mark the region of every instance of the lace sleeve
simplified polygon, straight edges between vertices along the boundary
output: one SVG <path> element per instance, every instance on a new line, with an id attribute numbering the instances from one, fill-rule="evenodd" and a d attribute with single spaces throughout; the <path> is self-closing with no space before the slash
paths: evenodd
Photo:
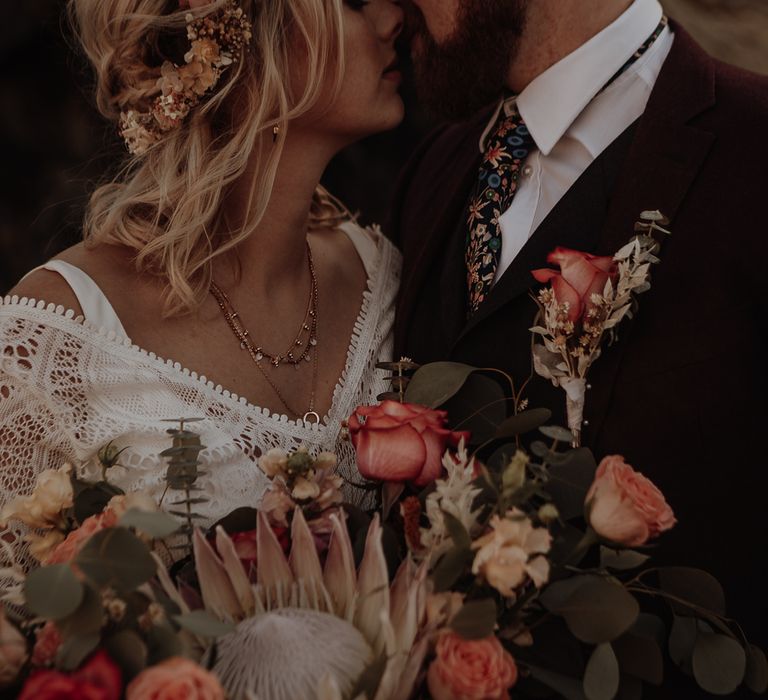
<path id="1" fill-rule="evenodd" d="M 46 469 L 56 469 L 72 458 L 71 444 L 55 414 L 54 403 L 41 386 L 36 386 L 33 378 L 31 358 L 37 348 L 33 337 L 22 343 L 0 322 L 0 423 L 0 508 L 17 496 L 32 492 L 37 474 Z M 5 524 L 0 523 L 0 537 L 14 548 L 17 561 L 26 568 L 32 563 L 23 539 L 27 529 L 16 520 Z"/>

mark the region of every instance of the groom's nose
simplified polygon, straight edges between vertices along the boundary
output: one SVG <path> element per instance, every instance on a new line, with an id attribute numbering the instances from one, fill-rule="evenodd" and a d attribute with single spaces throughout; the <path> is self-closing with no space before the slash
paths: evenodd
<path id="1" fill-rule="evenodd" d="M 388 0 L 383 6 L 380 32 L 380 36 L 387 41 L 392 41 L 396 39 L 403 30 L 404 18 L 404 14 L 401 0 Z"/>

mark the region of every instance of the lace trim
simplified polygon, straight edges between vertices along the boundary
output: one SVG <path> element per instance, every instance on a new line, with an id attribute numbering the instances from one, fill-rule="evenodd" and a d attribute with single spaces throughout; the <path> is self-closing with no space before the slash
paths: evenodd
<path id="1" fill-rule="evenodd" d="M 381 297 L 388 280 L 384 272 L 389 271 L 393 255 L 400 255 L 379 233 L 378 253 L 362 297 L 361 306 L 351 334 L 344 369 L 334 388 L 330 409 L 319 424 L 305 424 L 287 416 L 253 404 L 243 397 L 183 366 L 177 361 L 162 358 L 155 353 L 133 343 L 130 338 L 116 334 L 92 323 L 82 315 L 76 315 L 74 310 L 33 298 L 7 295 L 0 299 L 0 309 L 14 307 L 44 312 L 55 318 L 71 322 L 71 324 L 58 324 L 61 330 L 68 332 L 87 342 L 90 334 L 95 334 L 105 342 L 114 344 L 116 353 L 124 359 L 130 359 L 130 353 L 139 355 L 160 368 L 170 369 L 187 378 L 221 398 L 237 403 L 283 429 L 289 426 L 295 429 L 297 437 L 316 439 L 324 431 L 334 440 L 340 429 L 340 422 L 348 416 L 339 416 L 340 399 L 346 387 L 351 381 L 353 388 L 361 381 L 363 372 L 369 361 L 368 353 L 358 353 L 361 347 L 371 350 L 371 342 L 377 326 L 370 322 L 370 307 L 372 299 Z"/>

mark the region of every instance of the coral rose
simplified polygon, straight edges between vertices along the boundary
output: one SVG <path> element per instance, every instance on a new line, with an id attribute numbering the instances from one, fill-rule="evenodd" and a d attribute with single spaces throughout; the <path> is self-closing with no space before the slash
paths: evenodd
<path id="1" fill-rule="evenodd" d="M 103 513 L 87 518 L 80 527 L 68 534 L 65 540 L 55 547 L 42 563 L 49 565 L 70 562 L 91 537 L 102 530 L 110 527 L 114 527 L 117 523 L 117 515 L 107 508 Z"/>
<path id="2" fill-rule="evenodd" d="M 548 580 L 550 567 L 545 555 L 550 550 L 552 539 L 551 535 L 547 529 L 534 527 L 530 519 L 517 509 L 512 509 L 503 519 L 498 516 L 492 516 L 490 523 L 491 531 L 474 542 L 472 548 L 478 550 L 472 565 L 473 573 L 482 575 L 488 583 L 506 597 L 516 598 L 515 589 L 523 583 L 527 578 L 531 579 L 536 587 L 541 587 Z"/>
<path id="3" fill-rule="evenodd" d="M 643 545 L 650 539 L 673 527 L 676 522 L 673 512 L 659 489 L 648 479 L 628 465 L 621 456 L 608 456 L 600 463 L 593 483 L 586 497 L 586 504 L 588 521 L 597 534 L 615 543 L 630 547 Z"/>
<path id="4" fill-rule="evenodd" d="M 117 700 L 121 697 L 122 685 L 121 670 L 102 649 L 95 653 L 84 666 L 74 673 L 69 675 L 53 670 L 39 671 L 31 675 L 24 686 L 17 700 Z"/>
<path id="5" fill-rule="evenodd" d="M 454 432 L 446 428 L 448 413 L 421 406 L 388 400 L 377 406 L 362 406 L 357 408 L 348 421 L 350 436 L 357 453 L 357 463 L 360 472 L 365 478 L 389 482 L 413 481 L 417 486 L 425 486 L 439 478 L 442 470 L 442 458 L 447 446 L 457 447 L 461 439 L 469 440 L 469 432 Z"/>
<path id="6" fill-rule="evenodd" d="M 454 632 L 442 634 L 436 646 L 436 657 L 430 665 L 427 676 L 428 689 L 433 700 L 509 700 L 509 689 L 517 682 L 518 672 L 514 659 L 502 646 L 498 639 L 494 636 L 479 640 L 466 640 Z"/>
<path id="7" fill-rule="evenodd" d="M 126 700 L 225 700 L 225 693 L 216 676 L 189 660 L 181 657 L 173 657 L 157 665 L 143 670 L 126 688 Z"/>
<path id="8" fill-rule="evenodd" d="M 592 294 L 602 295 L 607 281 L 617 275 L 617 265 L 611 256 L 600 257 L 578 251 L 558 247 L 547 256 L 547 263 L 559 266 L 560 272 L 549 269 L 539 269 L 532 272 L 535 279 L 542 283 L 550 282 L 557 302 L 561 304 L 568 303 L 568 319 L 574 323 L 580 320 L 592 305 Z"/>

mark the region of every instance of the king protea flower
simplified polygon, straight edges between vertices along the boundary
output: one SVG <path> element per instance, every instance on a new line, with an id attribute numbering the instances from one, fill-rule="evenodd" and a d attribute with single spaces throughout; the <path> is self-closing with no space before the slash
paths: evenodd
<path id="1" fill-rule="evenodd" d="M 382 528 L 376 516 L 368 529 L 364 555 L 358 572 L 355 568 L 352 546 L 342 515 L 332 514 L 332 533 L 324 569 L 321 565 L 312 534 L 300 509 L 296 509 L 292 522 L 292 550 L 287 559 L 264 513 L 259 512 L 257 526 L 256 584 L 251 584 L 236 554 L 232 541 L 222 528 L 216 528 L 216 552 L 199 531 L 194 533 L 194 557 L 204 608 L 222 620 L 239 623 L 234 632 L 218 641 L 218 660 L 214 669 L 231 697 L 317 697 L 323 700 L 346 697 L 366 666 L 386 656 L 386 668 L 374 700 L 396 700 L 411 695 L 429 643 L 423 633 L 426 598 L 426 568 L 405 559 L 391 585 L 382 545 Z"/>

